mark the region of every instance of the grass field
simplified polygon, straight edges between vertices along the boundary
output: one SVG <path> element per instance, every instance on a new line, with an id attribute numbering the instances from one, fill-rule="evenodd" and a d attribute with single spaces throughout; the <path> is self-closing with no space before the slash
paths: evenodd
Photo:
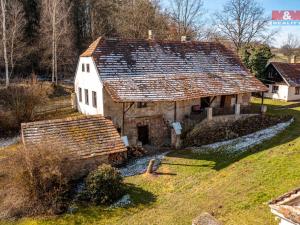
<path id="1" fill-rule="evenodd" d="M 172 152 L 164 160 L 156 176 L 148 176 L 142 175 L 126 178 L 126 183 L 132 186 L 130 194 L 133 200 L 134 204 L 126 208 L 118 209 L 111 209 L 100 207 L 81 208 L 76 214 L 68 214 L 54 218 L 40 219 L 26 219 L 16 222 L 12 222 L 8 224 L 23 224 L 27 225 L 40 224 L 105 224 L 110 225 L 115 224 L 142 225 L 146 224 L 173 225 L 185 225 L 191 224 L 192 219 L 204 211 L 211 213 L 226 225 L 251 225 L 255 224 L 268 225 L 273 225 L 277 224 L 267 205 L 269 200 L 300 186 L 300 107 L 275 110 L 279 106 L 286 105 L 292 107 L 293 103 L 285 103 L 278 101 L 264 100 L 269 107 L 269 112 L 275 114 L 292 114 L 295 118 L 295 122 L 286 130 L 273 139 L 251 149 L 243 155 L 237 156 L 224 156 L 216 155 L 206 156 L 193 154 L 187 150 Z M 258 98 L 254 100 L 255 104 L 259 102 Z"/>

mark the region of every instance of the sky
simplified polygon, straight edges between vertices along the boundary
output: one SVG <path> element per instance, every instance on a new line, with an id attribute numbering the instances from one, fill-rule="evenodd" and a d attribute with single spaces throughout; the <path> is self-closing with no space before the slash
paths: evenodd
<path id="1" fill-rule="evenodd" d="M 272 13 L 272 10 L 300 10 L 300 0 L 256 0 L 265 10 L 266 15 L 271 17 Z M 269 26 L 270 29 L 278 29 L 278 32 L 276 36 L 271 44 L 276 47 L 280 47 L 285 40 L 286 40 L 289 33 L 292 33 L 300 38 L 300 26 L 275 26 L 271 24 Z M 204 2 L 205 16 L 208 17 L 214 13 L 216 11 L 222 10 L 222 8 L 223 4 L 227 2 L 227 0 L 203 0 Z"/>

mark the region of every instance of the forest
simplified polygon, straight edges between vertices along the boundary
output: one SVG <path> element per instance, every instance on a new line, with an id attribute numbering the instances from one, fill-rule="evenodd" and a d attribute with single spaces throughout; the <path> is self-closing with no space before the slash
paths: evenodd
<path id="1" fill-rule="evenodd" d="M 273 34 L 266 29 L 269 20 L 264 13 L 264 9 L 254 0 L 229 0 L 224 5 L 223 10 L 212 15 L 205 15 L 205 6 L 203 0 L 104 0 L 0 0 L 1 5 L 0 12 L 0 76 L 1 80 L 7 87 L 11 80 L 29 77 L 36 74 L 40 79 L 49 80 L 53 82 L 73 77 L 78 57 L 81 52 L 88 47 L 91 42 L 100 36 L 107 37 L 136 38 L 147 38 L 148 30 L 152 30 L 155 40 L 180 40 L 181 36 L 187 36 L 189 40 L 228 40 L 235 46 L 237 50 L 254 41 L 266 43 Z M 208 23 L 203 22 L 205 17 L 210 18 Z"/>

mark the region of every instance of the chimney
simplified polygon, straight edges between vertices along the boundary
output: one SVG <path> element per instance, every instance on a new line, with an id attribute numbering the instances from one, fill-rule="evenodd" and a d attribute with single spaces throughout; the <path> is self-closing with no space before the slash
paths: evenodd
<path id="1" fill-rule="evenodd" d="M 148 30 L 148 39 L 150 40 L 154 39 L 153 38 L 152 30 Z"/>
<path id="2" fill-rule="evenodd" d="M 293 55 L 291 57 L 291 63 L 294 63 L 292 64 L 296 63 L 296 57 L 297 56 Z"/>
<path id="3" fill-rule="evenodd" d="M 187 36 L 181 36 L 181 42 L 186 42 L 187 40 Z"/>

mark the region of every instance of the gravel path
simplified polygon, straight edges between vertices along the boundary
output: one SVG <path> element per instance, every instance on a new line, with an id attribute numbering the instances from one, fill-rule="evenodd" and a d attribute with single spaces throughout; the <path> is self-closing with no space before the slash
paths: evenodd
<path id="1" fill-rule="evenodd" d="M 146 156 L 132 160 L 133 161 L 128 162 L 126 166 L 119 169 L 121 173 L 122 176 L 125 177 L 132 176 L 144 173 L 146 170 L 150 160 L 153 159 L 155 159 L 154 169 L 155 171 L 158 167 L 163 158 L 165 157 L 168 152 L 163 152 L 165 153 L 160 153 L 155 155 L 147 156 Z"/>

